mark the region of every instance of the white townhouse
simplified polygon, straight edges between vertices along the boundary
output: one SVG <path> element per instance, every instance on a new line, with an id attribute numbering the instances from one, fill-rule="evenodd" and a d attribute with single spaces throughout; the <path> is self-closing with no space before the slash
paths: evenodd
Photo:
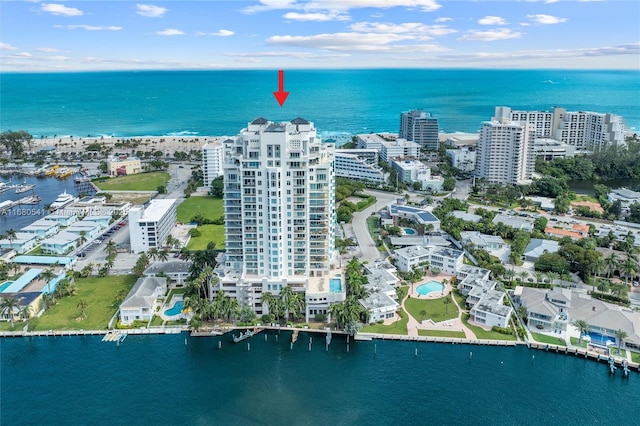
<path id="1" fill-rule="evenodd" d="M 150 321 L 155 312 L 157 307 L 161 306 L 162 302 L 158 300 L 163 297 L 167 289 L 166 282 L 166 278 L 152 277 L 140 277 L 136 282 L 124 300 L 120 305 L 120 320 L 122 324 L 129 325 L 135 321 Z"/>
<path id="2" fill-rule="evenodd" d="M 414 246 L 396 250 L 393 255 L 395 259 L 398 270 L 402 272 L 409 272 L 415 267 L 419 265 L 428 263 L 431 268 L 436 267 L 446 274 L 452 275 L 456 275 L 457 271 L 463 266 L 464 255 L 462 251 L 457 250 L 445 247 L 432 247 Z"/>
<path id="3" fill-rule="evenodd" d="M 176 223 L 176 199 L 154 199 L 146 206 L 135 206 L 130 208 L 128 216 L 129 222 L 129 231 L 131 251 L 135 253 L 145 252 L 151 248 L 161 248 L 172 230 Z"/>

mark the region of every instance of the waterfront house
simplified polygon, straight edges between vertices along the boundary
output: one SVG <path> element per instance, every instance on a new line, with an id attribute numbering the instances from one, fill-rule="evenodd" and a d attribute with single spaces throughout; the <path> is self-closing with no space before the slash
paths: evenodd
<path id="1" fill-rule="evenodd" d="M 364 298 L 359 300 L 359 304 L 369 311 L 369 323 L 374 323 L 378 321 L 393 318 L 399 306 L 398 302 L 383 292 L 375 292 Z"/>
<path id="2" fill-rule="evenodd" d="M 124 300 L 120 305 L 120 322 L 125 325 L 129 325 L 136 321 L 150 321 L 155 312 L 157 307 L 161 307 L 162 302 L 158 300 L 163 297 L 166 292 L 167 288 L 166 278 L 152 277 L 141 277 L 136 282 Z"/>
<path id="3" fill-rule="evenodd" d="M 81 237 L 79 233 L 69 232 L 65 230 L 50 238 L 48 238 L 42 241 L 41 246 L 43 253 L 47 254 L 60 255 L 68 254 L 76 248 Z"/>
<path id="4" fill-rule="evenodd" d="M 6 238 L 4 239 L 0 239 L 0 248 L 5 249 L 11 249 L 15 250 L 19 254 L 31 251 L 35 247 L 37 243 L 37 237 L 35 234 L 22 232 L 16 232 L 15 238 L 10 240 Z"/>
<path id="5" fill-rule="evenodd" d="M 177 284 L 181 285 L 185 283 L 189 274 L 190 267 L 191 263 L 189 262 L 178 260 L 162 262 L 156 262 L 151 265 L 144 271 L 144 275 L 152 277 L 156 277 L 160 274 L 164 274 L 169 279 Z"/>

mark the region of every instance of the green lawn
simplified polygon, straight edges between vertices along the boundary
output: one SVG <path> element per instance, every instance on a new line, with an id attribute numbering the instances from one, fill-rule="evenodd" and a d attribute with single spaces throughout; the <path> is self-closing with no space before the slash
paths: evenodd
<path id="1" fill-rule="evenodd" d="M 465 333 L 460 331 L 440 330 L 423 330 L 419 329 L 418 332 L 419 336 L 445 337 L 456 338 L 466 338 Z"/>
<path id="2" fill-rule="evenodd" d="M 587 346 L 587 344 L 586 340 L 582 340 L 579 344 L 579 339 L 574 337 L 570 337 L 570 341 L 572 345 L 577 346 L 584 348 L 588 347 Z"/>
<path id="3" fill-rule="evenodd" d="M 639 363 L 640 363 L 640 353 L 636 352 L 631 352 L 631 356 L 632 362 Z"/>
<path id="4" fill-rule="evenodd" d="M 34 249 L 27 253 L 27 255 L 41 255 L 43 254 L 43 250 L 41 246 L 40 245 L 34 248 Z"/>
<path id="5" fill-rule="evenodd" d="M 22 331 L 22 330 L 26 324 L 26 322 L 14 322 L 14 328 L 11 327 L 11 323 L 8 321 L 0 321 L 0 331 Z"/>
<path id="6" fill-rule="evenodd" d="M 582 201 L 586 201 L 590 202 L 599 203 L 598 199 L 594 196 L 587 195 L 583 194 L 575 194 L 574 193 L 575 197 L 572 201 L 576 201 L 578 202 Z"/>
<path id="7" fill-rule="evenodd" d="M 162 326 L 162 325 L 164 321 L 162 317 L 155 315 L 154 315 L 150 324 L 150 326 Z"/>
<path id="8" fill-rule="evenodd" d="M 406 313 L 401 308 L 398 312 L 402 319 L 390 325 L 386 326 L 382 324 L 373 324 L 362 327 L 361 332 L 366 333 L 393 334 L 404 335 L 408 335 L 407 325 L 408 321 L 408 317 Z"/>
<path id="9" fill-rule="evenodd" d="M 169 293 L 166 298 L 166 301 L 170 301 L 173 296 L 177 294 L 184 294 L 186 290 L 186 288 L 174 288 L 169 291 Z"/>
<path id="10" fill-rule="evenodd" d="M 465 308 L 465 297 L 456 291 L 454 291 L 454 297 L 459 306 L 463 309 Z"/>
<path id="11" fill-rule="evenodd" d="M 106 329 L 109 321 L 116 311 L 117 307 L 113 305 L 117 291 L 123 289 L 129 291 L 137 279 L 135 275 L 114 275 L 102 278 L 95 277 L 87 278 L 80 278 L 76 280 L 77 294 L 60 299 L 56 305 L 51 307 L 43 314 L 38 323 L 37 330 L 43 330 Z M 89 303 L 86 311 L 87 317 L 77 321 L 80 316 L 81 310 L 77 308 L 78 302 L 82 299 Z"/>
<path id="12" fill-rule="evenodd" d="M 184 200 L 177 208 L 177 222 L 187 223 L 190 222 L 192 218 L 200 213 L 204 217 L 211 220 L 215 220 L 221 217 L 224 213 L 223 204 L 223 200 L 221 199 L 210 196 L 194 196 Z"/>
<path id="13" fill-rule="evenodd" d="M 485 330 L 480 327 L 470 324 L 468 320 L 469 317 L 467 313 L 462 316 L 463 323 L 475 334 L 478 339 L 493 340 L 516 340 L 516 337 L 513 335 L 508 335 L 496 332 L 489 330 L 490 331 Z"/>
<path id="14" fill-rule="evenodd" d="M 143 173 L 113 178 L 95 180 L 94 183 L 102 190 L 135 191 L 156 191 L 159 186 L 166 186 L 170 178 L 169 173 L 159 171 L 155 172 Z"/>
<path id="15" fill-rule="evenodd" d="M 196 228 L 202 233 L 199 237 L 192 237 L 187 245 L 187 249 L 192 250 L 205 250 L 210 240 L 216 243 L 216 249 L 224 249 L 225 245 L 224 225 L 202 225 Z"/>
<path id="16" fill-rule="evenodd" d="M 531 332 L 532 337 L 538 342 L 543 343 L 563 346 L 567 346 L 565 340 L 559 338 L 538 333 Z"/>
<path id="17" fill-rule="evenodd" d="M 430 319 L 435 322 L 439 322 L 455 318 L 458 316 L 458 310 L 453 302 L 450 303 L 447 308 L 443 301 L 446 298 L 425 300 L 425 299 L 410 298 L 405 301 L 405 306 L 411 316 L 420 322 L 423 320 Z M 426 315 L 423 317 L 419 314 L 422 310 L 426 311 Z"/>

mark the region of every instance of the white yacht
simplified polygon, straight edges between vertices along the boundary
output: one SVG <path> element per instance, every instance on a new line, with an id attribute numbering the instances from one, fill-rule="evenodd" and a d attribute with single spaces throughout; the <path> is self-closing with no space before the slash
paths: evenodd
<path id="1" fill-rule="evenodd" d="M 60 209 L 73 202 L 78 201 L 78 198 L 73 196 L 74 195 L 69 194 L 65 191 L 57 197 L 55 201 L 50 205 L 49 209 L 50 211 L 54 211 Z"/>

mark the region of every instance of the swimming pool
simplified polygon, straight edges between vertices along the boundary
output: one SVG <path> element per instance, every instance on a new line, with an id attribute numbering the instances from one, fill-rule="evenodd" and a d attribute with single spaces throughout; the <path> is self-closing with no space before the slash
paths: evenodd
<path id="1" fill-rule="evenodd" d="M 416 289 L 416 292 L 421 295 L 426 295 L 431 293 L 434 292 L 442 291 L 444 289 L 444 285 L 438 281 L 434 281 L 432 280 L 427 283 L 419 285 Z"/>
<path id="2" fill-rule="evenodd" d="M 180 301 L 175 302 L 172 308 L 168 309 L 164 311 L 164 315 L 168 316 L 172 316 L 179 315 L 182 311 L 184 304 L 183 300 L 178 300 Z"/>
<path id="3" fill-rule="evenodd" d="M 330 292 L 335 293 L 340 293 L 342 290 L 342 285 L 341 278 L 331 278 L 330 281 Z"/>
<path id="4" fill-rule="evenodd" d="M 591 343 L 603 346 L 607 346 L 607 342 L 611 342 L 615 345 L 616 339 L 616 338 L 612 336 L 607 336 L 594 332 L 589 332 L 585 335 L 588 335 L 590 337 Z"/>
<path id="5" fill-rule="evenodd" d="M 1 293 L 13 283 L 12 281 L 7 281 L 1 284 L 0 285 L 0 293 Z"/>
<path id="6" fill-rule="evenodd" d="M 416 234 L 416 231 L 413 229 L 409 228 L 405 228 L 403 229 L 405 234 L 408 235 L 412 235 Z"/>

